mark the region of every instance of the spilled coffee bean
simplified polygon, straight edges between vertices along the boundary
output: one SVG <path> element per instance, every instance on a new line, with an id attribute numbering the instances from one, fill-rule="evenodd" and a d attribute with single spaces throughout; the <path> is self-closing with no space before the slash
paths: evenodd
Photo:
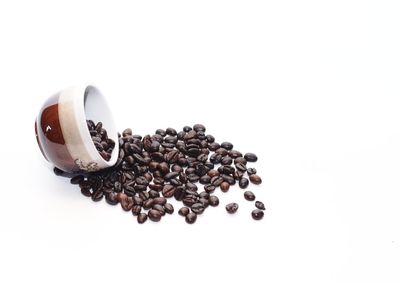
<path id="1" fill-rule="evenodd" d="M 124 211 L 131 211 L 132 215 L 136 217 L 138 223 L 144 223 L 149 219 L 154 222 L 158 222 L 168 214 L 174 214 L 174 206 L 166 201 L 172 197 L 177 201 L 182 202 L 185 206 L 178 209 L 178 214 L 185 217 L 185 221 L 190 224 L 196 223 L 197 215 L 204 214 L 208 207 L 217 207 L 221 201 L 214 193 L 218 187 L 223 192 L 236 189 L 236 182 L 242 190 L 247 188 L 250 182 L 254 184 L 262 184 L 255 168 L 247 168 L 247 163 L 257 161 L 257 156 L 253 153 L 244 154 L 234 148 L 233 144 L 226 141 L 218 143 L 213 135 L 206 134 L 206 127 L 201 124 L 196 124 L 192 127 L 186 126 L 180 131 L 173 128 L 161 129 L 156 130 L 152 135 L 137 135 L 129 128 L 125 129 L 118 137 L 118 141 L 114 141 L 108 137 L 107 130 L 103 127 L 103 123 L 87 120 L 88 130 L 94 145 L 101 156 L 107 161 L 111 160 L 111 154 L 118 154 L 117 162 L 113 167 L 97 172 L 71 176 L 70 183 L 79 186 L 82 194 L 97 202 L 103 199 L 110 205 L 120 204 Z M 263 217 L 264 204 L 257 200 L 255 204 L 256 208 L 252 213 L 252 217 L 257 220 Z M 239 204 L 231 203 L 225 206 L 228 213 L 233 214 L 238 210 Z M 243 194 L 248 201 L 255 201 L 255 195 L 251 191 L 247 191 Z M 61 170 L 54 168 L 54 174 L 61 176 L 70 176 Z M 119 146 L 119 152 L 114 153 L 116 142 Z"/>

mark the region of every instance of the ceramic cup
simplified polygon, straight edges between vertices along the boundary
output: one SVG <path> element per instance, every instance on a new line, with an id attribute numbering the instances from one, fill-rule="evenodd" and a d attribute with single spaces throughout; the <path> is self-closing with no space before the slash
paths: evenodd
<path id="1" fill-rule="evenodd" d="M 97 88 L 89 85 L 85 86 L 70 87 L 55 94 L 46 101 L 40 110 L 39 114 L 36 119 L 35 126 L 36 137 L 40 149 L 44 157 L 55 166 L 63 171 L 72 173 L 83 172 L 93 172 L 113 166 L 117 162 L 119 149 L 118 134 L 113 119 L 112 115 L 105 98 Z M 108 136 L 116 142 L 109 161 L 102 158 L 92 141 L 86 121 L 90 119 L 96 123 L 100 121 L 103 123 L 103 128 L 107 130 Z"/>

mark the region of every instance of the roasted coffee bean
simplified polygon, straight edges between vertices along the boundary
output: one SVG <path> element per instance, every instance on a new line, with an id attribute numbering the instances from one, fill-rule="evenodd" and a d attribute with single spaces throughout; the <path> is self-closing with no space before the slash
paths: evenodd
<path id="1" fill-rule="evenodd" d="M 107 203 L 111 205 L 117 205 L 118 203 L 117 197 L 117 193 L 113 192 L 111 192 L 107 194 L 106 193 L 105 198 Z"/>
<path id="2" fill-rule="evenodd" d="M 243 189 L 247 188 L 249 184 L 249 180 L 247 178 L 243 177 L 239 180 L 239 187 Z"/>
<path id="3" fill-rule="evenodd" d="M 237 211 L 239 207 L 237 203 L 230 203 L 225 206 L 227 207 L 225 207 L 227 212 L 231 214 L 236 213 L 236 211 Z"/>
<path id="4" fill-rule="evenodd" d="M 174 194 L 175 199 L 179 201 L 183 200 L 184 197 L 186 193 L 185 189 L 182 187 L 176 187 Z"/>
<path id="5" fill-rule="evenodd" d="M 181 131 L 177 133 L 177 136 L 178 140 L 183 140 L 185 135 L 186 135 L 186 132 L 185 131 Z"/>
<path id="6" fill-rule="evenodd" d="M 223 174 L 221 175 L 220 175 L 224 180 L 225 181 L 229 183 L 230 186 L 235 185 L 236 181 L 235 180 L 232 176 L 224 174 Z"/>
<path id="7" fill-rule="evenodd" d="M 222 192 L 227 192 L 229 190 L 230 186 L 228 182 L 225 181 L 221 183 L 220 186 Z"/>
<path id="8" fill-rule="evenodd" d="M 177 179 L 171 179 L 170 181 L 170 185 L 171 184 L 175 186 L 179 186 L 183 184 Z"/>
<path id="9" fill-rule="evenodd" d="M 253 210 L 251 214 L 253 219 L 256 220 L 260 220 L 264 217 L 264 213 L 263 211 L 259 209 L 254 209 L 256 210 Z"/>
<path id="10" fill-rule="evenodd" d="M 220 144 L 216 142 L 213 142 L 208 145 L 209 150 L 214 151 L 218 150 L 220 148 Z"/>
<path id="11" fill-rule="evenodd" d="M 199 195 L 200 198 L 204 198 L 208 199 L 210 196 L 210 194 L 205 191 L 202 191 Z"/>
<path id="12" fill-rule="evenodd" d="M 231 158 L 236 159 L 237 157 L 241 157 L 243 156 L 242 153 L 236 150 L 231 150 L 229 153 L 229 155 Z"/>
<path id="13" fill-rule="evenodd" d="M 176 164 L 174 164 L 173 166 L 172 164 L 171 171 L 180 173 L 181 171 L 182 173 L 183 169 L 180 165 Z"/>
<path id="14" fill-rule="evenodd" d="M 146 213 L 140 213 L 137 217 L 137 219 L 138 223 L 142 224 L 142 223 L 146 222 L 146 221 L 148 217 Z"/>
<path id="15" fill-rule="evenodd" d="M 208 171 L 207 174 L 208 176 L 212 177 L 220 175 L 220 173 L 216 170 L 212 169 Z"/>
<path id="16" fill-rule="evenodd" d="M 217 187 L 211 184 L 208 184 L 204 186 L 205 191 L 208 193 L 213 193 L 215 190 L 216 188 Z"/>
<path id="17" fill-rule="evenodd" d="M 170 128 L 170 127 L 166 129 L 166 134 L 172 136 L 176 136 L 177 134 L 176 130 L 172 128 Z"/>
<path id="18" fill-rule="evenodd" d="M 187 174 L 187 179 L 191 182 L 193 183 L 198 181 L 200 177 L 197 175 L 193 173 L 188 175 Z"/>
<path id="19" fill-rule="evenodd" d="M 139 193 L 146 190 L 147 188 L 147 186 L 145 185 L 135 185 L 134 188 L 135 192 Z"/>
<path id="20" fill-rule="evenodd" d="M 81 192 L 84 196 L 89 197 L 91 197 L 92 193 L 92 190 L 89 188 L 81 188 Z"/>
<path id="21" fill-rule="evenodd" d="M 211 195 L 213 196 L 210 196 L 208 200 L 211 207 L 212 206 L 214 207 L 219 205 L 219 198 L 217 196 Z"/>
<path id="22" fill-rule="evenodd" d="M 256 208 L 257 208 L 261 210 L 265 210 L 265 206 L 263 202 L 259 201 L 256 201 L 255 204 Z"/>
<path id="23" fill-rule="evenodd" d="M 144 201 L 143 204 L 143 208 L 145 209 L 149 209 L 153 207 L 154 203 L 154 199 L 148 199 Z"/>
<path id="24" fill-rule="evenodd" d="M 135 205 L 133 206 L 131 211 L 134 216 L 136 216 L 140 214 L 142 209 L 142 207 L 138 205 Z"/>
<path id="25" fill-rule="evenodd" d="M 204 208 L 207 208 L 209 205 L 208 199 L 204 198 L 201 198 L 197 201 L 202 204 Z"/>
<path id="26" fill-rule="evenodd" d="M 190 213 L 188 213 L 185 218 L 185 220 L 188 224 L 192 224 L 195 223 L 195 222 L 197 218 L 197 214 L 196 214 L 192 212 Z"/>
<path id="27" fill-rule="evenodd" d="M 192 130 L 193 129 L 189 126 L 184 126 L 183 129 L 184 132 L 188 132 Z"/>
<path id="28" fill-rule="evenodd" d="M 256 162 L 258 158 L 254 153 L 246 153 L 244 156 L 245 159 L 250 162 Z"/>
<path id="29" fill-rule="evenodd" d="M 125 195 L 127 197 L 125 197 L 121 199 L 120 198 L 120 202 L 121 206 L 124 211 L 130 211 L 132 208 L 134 204 L 133 198 L 131 197 L 129 197 Z"/>
<path id="30" fill-rule="evenodd" d="M 185 184 L 187 190 L 197 191 L 198 189 L 196 184 L 189 182 L 187 184 L 186 182 L 186 186 Z"/>
<path id="31" fill-rule="evenodd" d="M 92 200 L 96 202 L 101 200 L 103 197 L 103 191 L 102 189 L 98 189 L 94 191 L 91 196 Z"/>
<path id="32" fill-rule="evenodd" d="M 160 212 L 161 216 L 164 216 L 165 214 L 165 210 L 163 206 L 164 205 L 156 204 L 154 206 L 153 204 L 153 209 L 158 210 Z"/>
<path id="33" fill-rule="evenodd" d="M 221 164 L 224 165 L 228 165 L 232 164 L 232 160 L 233 161 L 231 157 L 227 156 L 223 157 L 221 160 Z"/>
<path id="34" fill-rule="evenodd" d="M 157 152 L 159 150 L 160 144 L 158 141 L 153 141 L 150 146 L 150 151 L 153 152 Z"/>
<path id="35" fill-rule="evenodd" d="M 240 171 L 245 172 L 247 170 L 246 165 L 245 165 L 242 163 L 238 163 L 236 164 L 235 165 L 236 169 Z"/>
<path id="36" fill-rule="evenodd" d="M 210 135 L 206 135 L 206 139 L 208 143 L 213 143 L 215 140 L 214 136 Z"/>
<path id="37" fill-rule="evenodd" d="M 154 190 L 149 190 L 149 197 L 151 198 L 155 198 L 160 196 L 160 193 L 158 191 Z"/>
<path id="38" fill-rule="evenodd" d="M 178 137 L 176 136 L 168 136 L 164 138 L 164 141 L 168 143 L 176 144 L 178 140 Z"/>
<path id="39" fill-rule="evenodd" d="M 175 178 L 180 175 L 179 174 L 178 172 L 171 172 L 167 173 L 164 177 L 164 179 L 168 181 L 169 180 L 173 178 Z"/>
<path id="40" fill-rule="evenodd" d="M 144 201 L 150 198 L 150 196 L 148 192 L 146 191 L 141 192 L 139 193 L 139 197 Z"/>
<path id="41" fill-rule="evenodd" d="M 208 168 L 203 164 L 197 164 L 195 167 L 195 171 L 196 175 L 200 176 L 200 177 L 204 175 L 208 172 Z"/>
<path id="42" fill-rule="evenodd" d="M 164 186 L 162 190 L 162 194 L 165 198 L 169 198 L 173 196 L 175 192 L 175 187 L 173 185 L 168 184 L 164 185 Z"/>
<path id="43" fill-rule="evenodd" d="M 150 209 L 148 213 L 148 217 L 151 221 L 156 222 L 160 221 L 161 217 L 161 213 L 158 210 L 154 209 Z"/>
<path id="44" fill-rule="evenodd" d="M 186 206 L 190 207 L 197 202 L 197 197 L 190 195 L 188 195 L 184 197 L 182 201 Z"/>
<path id="45" fill-rule="evenodd" d="M 197 214 L 201 214 L 203 213 L 205 208 L 204 207 L 201 203 L 196 203 L 192 205 L 191 208 L 192 212 L 193 212 Z"/>
<path id="46" fill-rule="evenodd" d="M 162 190 L 163 189 L 163 185 L 161 184 L 149 184 L 149 187 L 150 189 L 158 192 Z"/>
<path id="47" fill-rule="evenodd" d="M 133 197 L 133 201 L 135 205 L 143 205 L 143 200 L 138 196 L 133 196 L 132 199 Z M 118 198 L 118 195 L 117 196 Z"/>
<path id="48" fill-rule="evenodd" d="M 162 129 L 157 129 L 159 130 L 156 130 L 155 134 L 157 134 L 163 137 L 166 136 L 166 131 Z"/>
<path id="49" fill-rule="evenodd" d="M 166 213 L 171 214 L 174 212 L 174 208 L 172 204 L 168 203 L 167 202 L 164 206 L 164 209 Z"/>
<path id="50" fill-rule="evenodd" d="M 201 184 L 206 184 L 210 183 L 211 179 L 211 177 L 207 175 L 205 175 L 201 177 L 199 181 L 200 181 Z"/>
<path id="51" fill-rule="evenodd" d="M 245 158 L 241 157 L 238 157 L 234 159 L 234 164 L 243 163 L 241 164 L 245 165 L 247 164 L 247 160 Z"/>
<path id="52" fill-rule="evenodd" d="M 254 174 L 252 175 L 250 175 L 249 178 L 252 183 L 257 185 L 262 183 L 262 180 L 258 175 Z"/>
<path id="53" fill-rule="evenodd" d="M 233 149 L 233 144 L 229 142 L 223 142 L 222 144 L 221 142 L 221 147 L 227 150 L 229 150 Z"/>
<path id="54" fill-rule="evenodd" d="M 158 197 L 153 199 L 154 200 L 154 204 L 158 204 L 163 205 L 166 203 L 166 198 L 162 197 Z"/>
<path id="55" fill-rule="evenodd" d="M 197 132 L 201 131 L 204 132 L 206 131 L 206 130 L 205 126 L 201 124 L 196 124 L 193 126 L 193 130 Z"/>
<path id="56" fill-rule="evenodd" d="M 181 207 L 178 212 L 178 214 L 182 216 L 186 216 L 190 211 L 188 207 Z"/>
<path id="57" fill-rule="evenodd" d="M 256 197 L 255 197 L 254 193 L 250 191 L 246 191 L 245 193 L 244 191 L 244 198 L 249 201 L 254 201 Z"/>
<path id="58" fill-rule="evenodd" d="M 215 176 L 211 178 L 211 184 L 216 187 L 220 185 L 221 185 L 222 182 L 224 182 L 223 178 L 219 176 Z"/>
<path id="59" fill-rule="evenodd" d="M 84 180 L 84 176 L 80 175 L 77 175 L 70 179 L 70 183 L 72 184 L 76 184 L 75 185 L 80 183 L 80 182 Z"/>
<path id="60" fill-rule="evenodd" d="M 250 175 L 257 174 L 257 170 L 254 168 L 248 168 L 247 170 L 247 174 Z"/>
<path id="61" fill-rule="evenodd" d="M 82 189 L 90 189 L 91 187 L 91 183 L 87 180 L 81 180 L 79 183 L 79 187 Z"/>
<path id="62" fill-rule="evenodd" d="M 214 164 L 216 164 L 220 163 L 220 162 L 222 159 L 222 155 L 218 154 L 219 153 L 215 153 L 211 155 L 210 158 L 210 162 Z"/>
<path id="63" fill-rule="evenodd" d="M 164 162 L 160 162 L 162 163 L 159 163 L 158 168 L 157 168 L 161 173 L 165 175 L 166 174 L 168 173 L 170 169 L 169 170 L 169 166 L 168 163 Z"/>
<path id="64" fill-rule="evenodd" d="M 141 177 L 137 177 L 135 180 L 135 183 L 138 185 L 148 186 L 149 182 L 144 176 L 139 176 Z"/>

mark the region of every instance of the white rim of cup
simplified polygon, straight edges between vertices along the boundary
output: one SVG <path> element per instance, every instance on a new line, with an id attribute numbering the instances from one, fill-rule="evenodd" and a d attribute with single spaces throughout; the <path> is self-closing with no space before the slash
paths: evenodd
<path id="1" fill-rule="evenodd" d="M 80 169 L 86 171 L 96 171 L 113 166 L 117 162 L 119 150 L 118 133 L 116 129 L 112 113 L 104 96 L 97 88 L 91 85 L 77 86 L 68 88 L 60 92 L 59 101 L 59 115 L 60 123 L 66 145 L 71 156 Z M 88 119 L 94 120 L 96 123 L 101 121 L 108 134 L 108 137 L 115 141 L 115 147 L 112 152 L 110 160 L 106 161 L 98 152 L 91 138 L 86 122 Z"/>

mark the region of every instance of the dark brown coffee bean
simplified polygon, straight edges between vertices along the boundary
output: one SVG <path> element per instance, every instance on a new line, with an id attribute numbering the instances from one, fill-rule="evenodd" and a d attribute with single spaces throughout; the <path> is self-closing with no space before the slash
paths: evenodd
<path id="1" fill-rule="evenodd" d="M 215 190 L 216 188 L 217 187 L 211 184 L 208 184 L 204 186 L 204 190 L 208 193 L 213 193 Z"/>
<path id="2" fill-rule="evenodd" d="M 254 193 L 250 191 L 246 191 L 245 193 L 244 191 L 244 198 L 249 201 L 254 201 L 256 197 L 255 197 Z"/>
<path id="3" fill-rule="evenodd" d="M 257 172 L 258 171 L 254 168 L 248 168 L 247 170 L 247 174 L 250 175 L 256 174 Z"/>
<path id="4" fill-rule="evenodd" d="M 205 175 L 201 177 L 199 181 L 200 181 L 201 184 L 206 184 L 210 183 L 211 179 L 211 177 L 207 175 Z"/>
<path id="5" fill-rule="evenodd" d="M 176 187 L 176 186 L 180 186 L 183 184 L 177 179 L 172 179 L 168 182 L 170 182 L 170 184 Z"/>
<path id="6" fill-rule="evenodd" d="M 258 175 L 254 174 L 252 175 L 250 175 L 249 178 L 252 183 L 257 185 L 262 183 L 262 180 Z"/>
<path id="7" fill-rule="evenodd" d="M 197 132 L 201 131 L 204 132 L 206 131 L 206 130 L 205 126 L 201 124 L 196 124 L 193 126 L 193 130 Z"/>
<path id="8" fill-rule="evenodd" d="M 216 142 L 213 142 L 209 144 L 208 147 L 209 150 L 214 151 L 218 150 L 220 148 L 220 144 Z"/>
<path id="9" fill-rule="evenodd" d="M 231 158 L 236 159 L 237 157 L 241 157 L 243 156 L 242 153 L 236 150 L 231 150 L 229 153 L 229 155 Z"/>
<path id="10" fill-rule="evenodd" d="M 161 216 L 164 216 L 165 214 L 165 210 L 163 206 L 164 205 L 156 204 L 153 206 L 153 209 L 158 210 L 160 212 Z"/>
<path id="11" fill-rule="evenodd" d="M 166 136 L 166 131 L 162 129 L 157 129 L 159 130 L 156 130 L 155 134 L 157 134 L 163 137 Z"/>
<path id="12" fill-rule="evenodd" d="M 208 199 L 210 196 L 210 194 L 205 191 L 201 191 L 203 192 L 200 192 L 199 197 L 202 198 Z"/>
<path id="13" fill-rule="evenodd" d="M 221 142 L 221 147 L 227 150 L 231 150 L 233 148 L 233 144 L 229 142 L 223 142 L 222 144 Z"/>
<path id="14" fill-rule="evenodd" d="M 186 195 L 183 199 L 182 201 L 186 206 L 190 207 L 197 202 L 197 197 L 196 197 L 192 195 Z"/>
<path id="15" fill-rule="evenodd" d="M 168 203 L 167 202 L 164 206 L 165 212 L 169 214 L 172 214 L 174 212 L 174 208 L 172 204 Z"/>
<path id="16" fill-rule="evenodd" d="M 229 183 L 230 186 L 235 185 L 236 181 L 235 180 L 232 176 L 224 174 L 223 174 L 221 175 L 220 175 L 224 180 L 225 181 Z"/>
<path id="17" fill-rule="evenodd" d="M 180 187 L 176 187 L 175 190 L 174 194 L 174 198 L 179 201 L 183 200 L 184 197 L 186 193 L 184 188 L 182 186 Z"/>
<path id="18" fill-rule="evenodd" d="M 87 180 L 81 180 L 79 183 L 79 187 L 82 189 L 90 189 L 91 187 L 91 183 Z"/>
<path id="19" fill-rule="evenodd" d="M 241 157 L 238 157 L 234 159 L 234 164 L 236 164 L 240 163 L 244 165 L 248 164 L 247 163 L 247 160 L 245 158 Z"/>
<path id="20" fill-rule="evenodd" d="M 251 214 L 253 219 L 256 220 L 261 220 L 263 218 L 264 214 L 264 212 L 263 211 L 259 209 L 254 209 L 256 210 L 253 210 Z"/>
<path id="21" fill-rule="evenodd" d="M 146 191 L 141 192 L 139 193 L 139 197 L 144 201 L 150 198 L 150 196 L 148 192 Z"/>
<path id="22" fill-rule="evenodd" d="M 225 181 L 221 183 L 220 186 L 222 192 L 228 192 L 228 191 L 230 187 L 229 183 Z"/>
<path id="23" fill-rule="evenodd" d="M 198 215 L 192 212 L 190 213 L 188 213 L 185 218 L 185 220 L 188 224 L 192 224 L 196 222 L 197 216 Z"/>
<path id="24" fill-rule="evenodd" d="M 175 192 L 175 187 L 173 185 L 168 184 L 164 185 L 164 186 L 162 190 L 162 194 L 165 198 L 169 198 L 173 196 Z"/>
<path id="25" fill-rule="evenodd" d="M 227 212 L 231 214 L 236 213 L 237 209 L 238 211 L 238 207 L 239 207 L 237 203 L 230 203 L 225 206 L 227 207 L 225 207 Z"/>
<path id="26" fill-rule="evenodd" d="M 102 189 L 98 189 L 94 191 L 91 196 L 92 200 L 96 202 L 100 201 L 103 197 L 104 193 L 103 195 L 103 191 Z"/>
<path id="27" fill-rule="evenodd" d="M 148 194 L 149 192 L 149 197 L 151 198 L 155 198 L 160 196 L 160 193 L 158 191 L 154 190 L 149 190 Z"/>
<path id="28" fill-rule="evenodd" d="M 181 207 L 178 212 L 178 214 L 182 216 L 186 216 L 190 211 L 188 207 Z"/>
<path id="29" fill-rule="evenodd" d="M 213 206 L 214 207 L 219 205 L 219 199 L 218 197 L 213 195 L 214 196 L 210 196 L 208 201 L 209 201 L 210 206 Z"/>
<path id="30" fill-rule="evenodd" d="M 165 205 L 166 201 L 166 198 L 162 197 L 158 197 L 153 199 L 154 200 L 154 204 L 156 204 Z"/>
<path id="31" fill-rule="evenodd" d="M 84 180 L 84 176 L 80 175 L 77 175 L 70 179 L 70 183 L 75 185 L 80 183 L 80 182 Z"/>
<path id="32" fill-rule="evenodd" d="M 207 208 L 209 205 L 208 199 L 204 198 L 201 198 L 197 201 L 200 203 L 205 207 L 203 208 Z"/>
<path id="33" fill-rule="evenodd" d="M 151 221 L 156 222 L 160 221 L 161 217 L 161 213 L 158 210 L 152 209 L 148 211 L 148 217 Z"/>
<path id="34" fill-rule="evenodd" d="M 211 178 L 211 184 L 216 187 L 222 184 L 222 182 L 224 182 L 223 178 L 219 176 L 215 176 Z"/>
<path id="35" fill-rule="evenodd" d="M 233 161 L 231 157 L 227 156 L 223 157 L 221 160 L 221 164 L 224 165 L 228 165 L 232 164 L 232 160 Z"/>
<path id="36" fill-rule="evenodd" d="M 138 205 L 135 205 L 133 206 L 131 211 L 134 216 L 136 216 L 140 214 L 141 212 L 142 207 Z"/>
<path id="37" fill-rule="evenodd" d="M 118 204 L 117 195 L 117 193 L 113 192 L 111 192 L 107 194 L 106 193 L 105 198 L 107 203 L 111 205 L 115 205 Z"/>
<path id="38" fill-rule="evenodd" d="M 137 217 L 137 219 L 138 223 L 142 224 L 142 223 L 146 222 L 146 221 L 148 217 L 146 213 L 140 213 Z"/>
<path id="39" fill-rule="evenodd" d="M 143 200 L 138 196 L 133 196 L 133 201 L 135 205 L 143 205 Z"/>
<path id="40" fill-rule="evenodd" d="M 84 196 L 89 197 L 91 197 L 92 193 L 92 190 L 89 188 L 81 188 L 81 192 Z"/>
<path id="41" fill-rule="evenodd" d="M 127 196 L 123 198 L 120 201 L 121 206 L 124 211 L 130 211 L 132 208 L 134 204 L 133 198 L 131 197 L 127 197 Z"/>
<path id="42" fill-rule="evenodd" d="M 178 172 L 171 172 L 167 173 L 164 177 L 164 179 L 168 181 L 169 180 L 173 178 L 175 178 L 180 175 L 179 174 Z"/>
<path id="43" fill-rule="evenodd" d="M 249 180 L 247 178 L 243 177 L 239 180 L 239 187 L 243 189 L 247 188 L 249 184 Z"/>
<path id="44" fill-rule="evenodd" d="M 154 199 L 148 199 L 144 201 L 143 204 L 143 208 L 145 209 L 149 209 L 153 207 L 154 203 Z"/>
<path id="45" fill-rule="evenodd" d="M 166 129 L 166 134 L 172 136 L 176 136 L 177 134 L 176 130 L 172 128 L 170 128 L 170 127 Z"/>
<path id="46" fill-rule="evenodd" d="M 149 184 L 149 187 L 150 189 L 158 192 L 162 190 L 163 189 L 163 185 L 161 184 Z"/>
<path id="47" fill-rule="evenodd" d="M 259 201 L 256 201 L 255 204 L 256 208 L 257 208 L 261 210 L 265 210 L 265 206 L 263 202 Z"/>
<path id="48" fill-rule="evenodd" d="M 245 165 L 241 163 L 236 163 L 238 164 L 235 164 L 236 169 L 240 171 L 245 172 L 247 170 L 246 165 Z"/>
<path id="49" fill-rule="evenodd" d="M 256 162 L 258 158 L 254 153 L 246 153 L 244 156 L 245 159 L 250 162 Z"/>
<path id="50" fill-rule="evenodd" d="M 212 169 L 211 171 L 210 169 L 207 173 L 207 175 L 211 177 L 218 176 L 220 174 L 217 170 Z"/>
<path id="51" fill-rule="evenodd" d="M 198 189 L 196 184 L 189 182 L 187 182 L 186 185 L 186 189 L 188 190 L 197 191 Z"/>
<path id="52" fill-rule="evenodd" d="M 205 208 L 204 207 L 201 203 L 196 203 L 192 205 L 191 208 L 192 212 L 193 212 L 197 214 L 201 214 L 203 213 Z"/>

